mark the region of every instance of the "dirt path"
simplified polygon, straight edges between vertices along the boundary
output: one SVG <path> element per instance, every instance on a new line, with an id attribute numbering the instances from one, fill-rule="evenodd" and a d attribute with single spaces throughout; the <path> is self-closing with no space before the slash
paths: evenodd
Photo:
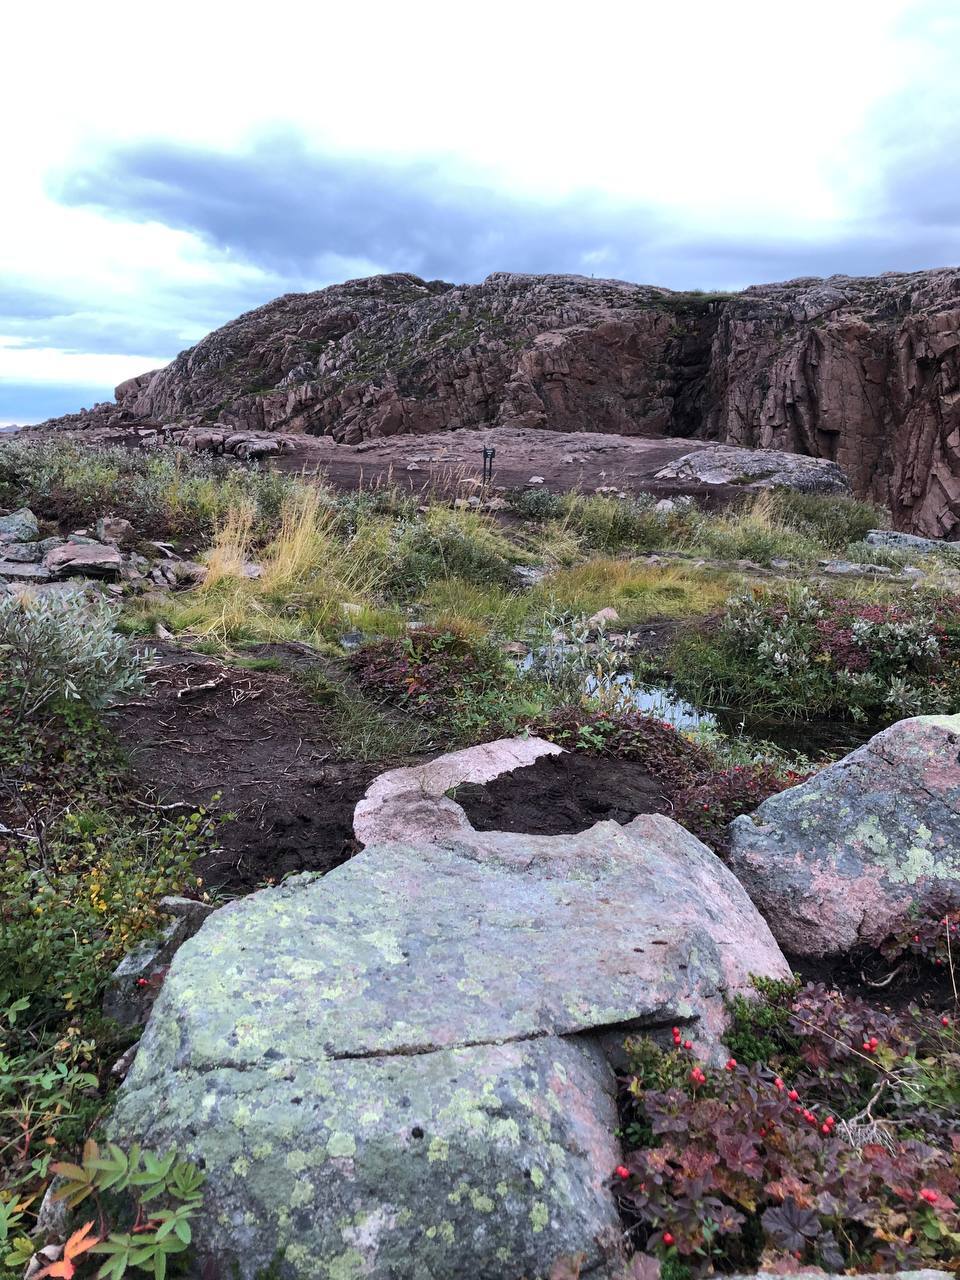
<path id="1" fill-rule="evenodd" d="M 219 831 L 221 849 L 198 868 L 209 886 L 229 892 L 247 892 L 269 879 L 304 870 L 329 870 L 356 852 L 352 831 L 353 808 L 379 767 L 341 759 L 325 731 L 323 712 L 288 674 L 235 668 L 213 658 L 168 648 L 160 652 L 145 698 L 117 712 L 116 730 L 138 780 L 163 804 L 211 805 L 218 812 L 234 815 Z"/>

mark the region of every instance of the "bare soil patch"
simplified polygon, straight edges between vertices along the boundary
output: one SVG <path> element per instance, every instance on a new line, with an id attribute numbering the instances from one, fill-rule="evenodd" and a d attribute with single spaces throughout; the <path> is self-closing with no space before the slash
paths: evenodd
<path id="1" fill-rule="evenodd" d="M 510 772 L 488 784 L 465 784 L 457 788 L 455 799 L 462 806 L 474 828 L 481 831 L 497 830 L 552 835 L 582 832 L 599 821 L 612 820 L 624 824 L 641 813 L 670 813 L 672 808 L 662 785 L 641 764 L 620 759 L 569 752 L 559 755 L 542 757 L 533 764 Z"/>
<path id="2" fill-rule="evenodd" d="M 252 671 L 193 653 L 165 648 L 148 680 L 148 695 L 116 712 L 116 731 L 138 781 L 161 804 L 203 805 L 232 816 L 219 830 L 221 848 L 197 868 L 209 887 L 237 894 L 297 871 L 327 871 L 357 851 L 352 832 L 352 810 L 372 778 L 384 767 L 338 758 L 337 748 L 325 731 L 323 709 L 309 699 L 293 678 L 285 673 Z"/>

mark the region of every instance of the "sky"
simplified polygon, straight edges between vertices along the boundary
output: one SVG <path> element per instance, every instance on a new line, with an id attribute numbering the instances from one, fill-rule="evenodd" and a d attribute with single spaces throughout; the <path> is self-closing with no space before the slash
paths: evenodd
<path id="1" fill-rule="evenodd" d="M 960 263 L 960 0 L 806 0 L 803 6 L 746 0 L 509 1 L 470 6 L 430 0 L 273 3 L 166 0 L 162 6 L 42 0 L 5 11 L 0 106 L 3 176 L 0 204 L 0 423 L 29 423 L 111 398 L 116 383 L 166 362 L 217 325 L 278 295 L 390 270 L 471 283 L 496 270 L 574 272 L 681 288 L 726 289 L 801 276 L 912 270 Z"/>

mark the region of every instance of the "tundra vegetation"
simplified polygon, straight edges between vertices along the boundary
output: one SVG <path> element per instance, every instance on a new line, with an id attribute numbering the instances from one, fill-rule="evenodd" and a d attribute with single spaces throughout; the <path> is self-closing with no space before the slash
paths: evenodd
<path id="1" fill-rule="evenodd" d="M 425 753 L 531 731 L 588 756 L 638 762 L 662 784 L 676 818 L 723 856 L 728 822 L 816 769 L 823 759 L 805 736 L 803 720 L 820 717 L 875 728 L 909 715 L 957 708 L 960 691 L 960 583 L 950 558 L 865 549 L 864 535 L 884 519 L 869 503 L 788 493 L 747 494 L 740 506 L 713 515 L 682 499 L 660 509 L 653 498 L 518 491 L 495 513 L 390 486 L 339 494 L 319 480 L 172 451 L 139 452 L 56 441 L 0 448 L 0 506 L 30 508 L 53 534 L 111 515 L 131 521 L 137 547 L 150 557 L 162 541 L 206 565 L 203 580 L 162 592 L 134 584 L 101 603 L 82 595 L 9 593 L 0 602 L 0 1257 L 12 1276 L 46 1240 L 37 1214 L 54 1173 L 73 1226 L 63 1254 L 35 1276 L 178 1275 L 192 1247 L 191 1217 L 203 1194 L 202 1175 L 176 1154 L 104 1146 L 101 1132 L 118 1078 L 110 1069 L 136 1037 L 101 1013 L 109 973 L 134 945 L 158 932 L 163 895 L 215 896 L 196 869 L 230 815 L 187 805 L 161 806 L 142 788 L 113 726 L 118 705 L 148 698 L 155 644 L 217 656 L 237 671 L 281 670 L 346 758 L 387 768 Z M 812 1264 L 839 1271 L 955 1263 L 960 1251 L 960 1151 L 955 1120 L 960 1104 L 956 903 L 857 962 L 866 974 L 896 969 L 897 981 L 873 998 L 830 983 L 760 984 L 756 1001 L 736 1005 L 727 1068 L 701 1069 L 679 1031 L 671 1050 L 631 1040 L 622 1109 L 627 1162 L 610 1173 L 634 1250 L 656 1257 L 671 1280 L 719 1271 Z M 646 713 L 635 691 L 653 683 L 719 717 L 714 727 L 683 728 Z M 778 746 L 757 731 L 721 731 L 744 716 L 778 728 Z M 823 562 L 865 559 L 874 570 L 832 577 Z M 929 987 L 946 993 L 934 1012 L 922 997 Z"/>

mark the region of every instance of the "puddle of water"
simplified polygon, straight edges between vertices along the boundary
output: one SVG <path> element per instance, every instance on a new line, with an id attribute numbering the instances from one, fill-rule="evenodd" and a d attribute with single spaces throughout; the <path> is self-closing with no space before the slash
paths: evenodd
<path id="1" fill-rule="evenodd" d="M 633 676 L 629 672 L 618 675 L 604 685 L 612 693 L 615 686 L 623 706 L 635 708 L 643 714 L 666 722 L 679 729 L 719 728 L 716 717 L 708 711 L 700 709 L 680 698 L 667 688 L 635 683 Z M 590 696 L 595 696 L 600 690 L 600 682 L 592 675 L 586 679 L 585 692 Z"/>
<path id="2" fill-rule="evenodd" d="M 698 707 L 686 701 L 670 688 L 637 682 L 629 670 L 603 682 L 606 690 L 615 685 L 621 705 L 626 708 L 634 708 L 643 714 L 666 722 L 679 730 L 707 729 L 721 732 L 730 737 L 746 737 L 758 742 L 770 743 L 784 750 L 816 758 L 824 753 L 841 754 L 850 752 L 867 740 L 874 731 L 843 720 L 821 721 L 787 721 L 756 716 L 745 716 L 731 709 Z M 594 673 L 585 674 L 583 689 L 588 696 L 595 696 L 602 686 Z M 541 651 L 540 656 L 561 655 L 567 646 L 552 645 Z M 521 671 L 530 670 L 536 657 L 531 653 L 522 658 L 519 665 Z"/>

